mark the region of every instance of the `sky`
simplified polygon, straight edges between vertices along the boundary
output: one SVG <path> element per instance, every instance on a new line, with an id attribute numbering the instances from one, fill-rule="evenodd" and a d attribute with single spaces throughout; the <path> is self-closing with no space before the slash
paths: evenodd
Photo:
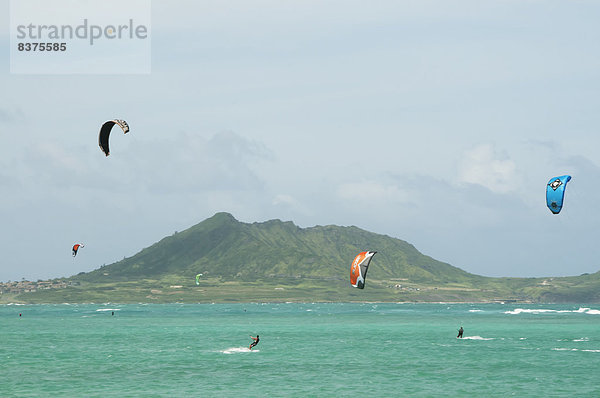
<path id="1" fill-rule="evenodd" d="M 424 254 L 478 275 L 519 277 L 576 275 L 600 271 L 600 209 L 595 202 L 600 195 L 600 111 L 600 24 L 600 3 L 594 1 L 480 0 L 357 1 L 152 0 L 151 7 L 151 72 L 143 74 L 11 74 L 9 0 L 0 2 L 0 281 L 45 279 L 72 275 L 118 261 L 224 210 L 245 223 L 274 219 L 289 220 L 302 227 L 331 224 L 357 227 L 408 241 Z M 550 177 L 570 174 L 563 212 L 554 216 L 545 205 L 545 190 Z M 116 118 L 128 120 L 130 134 L 111 134 L 111 155 L 106 158 L 98 147 L 98 130 L 104 121 Z M 73 243 L 85 243 L 76 259 L 70 255 Z"/>

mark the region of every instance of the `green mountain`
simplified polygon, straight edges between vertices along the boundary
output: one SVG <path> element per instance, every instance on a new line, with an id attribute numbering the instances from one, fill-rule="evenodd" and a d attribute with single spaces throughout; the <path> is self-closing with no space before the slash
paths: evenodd
<path id="1" fill-rule="evenodd" d="M 292 223 L 273 220 L 261 223 L 241 223 L 228 213 L 217 213 L 212 217 L 186 230 L 165 238 L 129 258 L 64 280 L 63 288 L 41 290 L 2 297 L 0 301 L 46 302 L 216 302 L 271 301 L 465 301 L 600 302 L 600 273 L 564 278 L 492 278 L 475 275 L 422 254 L 412 245 L 402 240 L 366 231 L 356 227 L 324 226 L 300 228 Z M 350 264 L 357 253 L 372 249 L 378 252 L 371 263 L 364 290 L 349 287 Z M 196 285 L 194 276 L 202 272 L 200 285 Z"/>
<path id="2" fill-rule="evenodd" d="M 146 278 L 158 278 L 168 275 L 180 275 L 192 279 L 199 271 L 206 277 L 216 277 L 227 280 L 255 281 L 267 278 L 307 278 L 348 280 L 350 264 L 359 251 L 378 250 L 368 276 L 375 279 L 408 278 L 415 282 L 460 282 L 479 278 L 451 265 L 437 261 L 422 254 L 407 242 L 387 236 L 368 232 L 355 227 L 319 226 L 303 229 L 290 222 L 275 220 L 254 224 L 241 223 L 228 213 L 220 213 L 184 231 L 165 238 L 131 257 L 81 276 L 81 280 L 100 281 L 107 279 L 118 281 Z"/>

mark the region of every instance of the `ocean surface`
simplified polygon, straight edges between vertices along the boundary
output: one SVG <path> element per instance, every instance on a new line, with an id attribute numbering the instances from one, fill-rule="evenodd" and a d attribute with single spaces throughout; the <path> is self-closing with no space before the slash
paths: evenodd
<path id="1" fill-rule="evenodd" d="M 0 397 L 323 397 L 358 396 L 381 397 L 421 396 L 482 397 L 492 396 L 543 397 L 600 397 L 600 305 L 453 304 L 208 304 L 124 305 L 110 304 L 54 305 L 0 305 Z M 260 334 L 260 344 L 249 352 L 250 335 Z M 459 326 L 464 327 L 464 339 L 456 339 Z"/>

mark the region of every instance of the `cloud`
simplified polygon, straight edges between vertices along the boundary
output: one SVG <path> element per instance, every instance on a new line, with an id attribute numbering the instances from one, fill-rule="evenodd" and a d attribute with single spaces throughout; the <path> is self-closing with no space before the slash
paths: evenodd
<path id="1" fill-rule="evenodd" d="M 490 144 L 482 144 L 470 150 L 465 153 L 461 162 L 459 173 L 459 181 L 466 183 L 480 185 L 488 189 L 493 192 L 502 193 L 507 193 L 515 190 L 514 180 L 516 176 L 516 163 L 505 154 L 499 151 Z"/>
<path id="2" fill-rule="evenodd" d="M 280 205 L 296 207 L 300 203 L 292 196 L 284 194 L 277 194 L 273 199 L 272 204 L 276 206 Z"/>
<path id="3" fill-rule="evenodd" d="M 132 150 L 132 159 L 127 158 L 120 161 L 124 168 L 129 168 L 130 183 L 140 185 L 145 189 L 157 193 L 220 191 L 253 191 L 261 188 L 264 184 L 263 180 L 253 171 L 253 167 L 263 161 L 272 159 L 271 153 L 264 144 L 254 140 L 249 140 L 238 134 L 231 132 L 220 132 L 208 139 L 196 134 L 181 133 L 162 139 L 151 141 L 138 142 Z"/>
<path id="4" fill-rule="evenodd" d="M 23 119 L 23 113 L 20 109 L 16 108 L 15 109 L 1 108 L 0 106 L 0 123 L 11 123 Z"/>
<path id="5" fill-rule="evenodd" d="M 280 194 L 275 195 L 272 200 L 272 206 L 269 210 L 273 213 L 266 218 L 278 218 L 286 220 L 298 220 L 311 214 L 312 212 L 310 208 L 301 200 L 289 194 Z"/>
<path id="6" fill-rule="evenodd" d="M 45 187 L 47 191 L 70 189 L 82 189 L 105 190 L 115 193 L 139 192 L 168 193 L 215 191 L 247 191 L 259 189 L 264 183 L 252 169 L 255 164 L 272 159 L 271 152 L 260 142 L 247 139 L 233 132 L 221 132 L 207 139 L 198 134 L 180 133 L 153 140 L 141 138 L 132 134 L 126 136 L 113 134 L 111 138 L 112 151 L 110 157 L 105 157 L 97 147 L 85 147 L 47 140 L 33 143 L 28 147 L 23 147 L 11 162 L 11 175 L 18 176 L 23 186 Z M 8 166 L 9 159 L 1 162 Z"/>
<path id="7" fill-rule="evenodd" d="M 1 108 L 0 109 L 0 120 L 1 122 L 5 122 L 12 121 L 12 115 L 10 114 L 5 110 Z"/>
<path id="8" fill-rule="evenodd" d="M 337 195 L 341 200 L 345 200 L 374 203 L 406 203 L 411 202 L 410 193 L 401 186 L 383 182 L 369 181 L 364 181 L 360 182 L 351 182 L 340 184 L 337 188 Z"/>

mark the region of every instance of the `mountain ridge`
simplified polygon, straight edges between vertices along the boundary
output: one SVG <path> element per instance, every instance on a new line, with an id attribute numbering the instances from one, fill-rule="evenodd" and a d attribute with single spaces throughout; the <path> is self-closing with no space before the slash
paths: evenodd
<path id="1" fill-rule="evenodd" d="M 289 221 L 273 220 L 249 223 L 240 222 L 230 213 L 220 212 L 184 230 L 163 238 L 132 256 L 89 272 L 82 272 L 53 285 L 66 288 L 24 292 L 17 294 L 0 295 L 0 302 L 46 303 L 79 302 L 158 302 L 339 301 L 448 302 L 568 302 L 591 303 L 600 302 L 600 272 L 571 277 L 519 278 L 498 278 L 476 275 L 423 254 L 407 241 L 367 231 L 355 226 L 320 225 L 302 228 Z M 349 282 L 350 264 L 358 253 L 367 250 L 378 251 L 369 268 L 365 289 L 351 288 Z M 195 275 L 202 273 L 200 284 L 196 286 Z"/>
<path id="2" fill-rule="evenodd" d="M 477 276 L 422 254 L 411 244 L 403 240 L 366 231 L 355 226 L 346 227 L 330 225 L 301 228 L 290 221 L 270 220 L 264 222 L 244 223 L 237 220 L 229 213 L 221 212 L 185 230 L 164 238 L 130 257 L 88 273 L 88 279 L 108 272 L 114 278 L 126 278 L 155 276 L 171 272 L 192 274 L 201 273 L 226 279 L 237 278 L 252 280 L 270 275 L 296 275 L 346 278 L 350 264 L 355 255 L 364 250 L 375 250 L 379 252 L 371 269 L 370 277 L 405 278 L 409 276 L 416 281 L 425 280 L 460 282 L 467 277 L 478 278 Z"/>

